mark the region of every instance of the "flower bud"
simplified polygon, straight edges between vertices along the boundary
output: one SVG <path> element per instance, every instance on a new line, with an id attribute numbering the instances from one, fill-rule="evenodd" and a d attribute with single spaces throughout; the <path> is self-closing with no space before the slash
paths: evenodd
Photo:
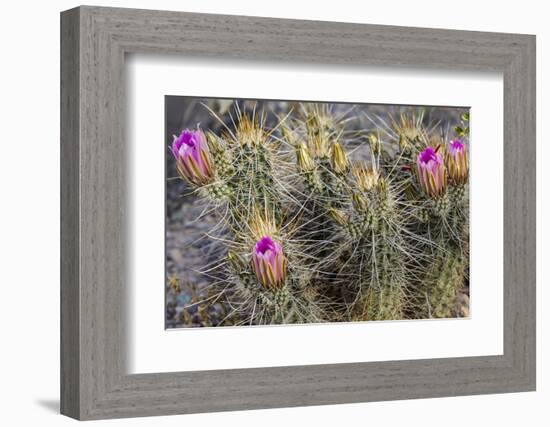
<path id="1" fill-rule="evenodd" d="M 355 178 L 360 189 L 365 192 L 371 191 L 372 189 L 376 187 L 379 181 L 379 174 L 377 170 L 372 167 L 368 168 L 361 164 L 353 168 L 352 172 Z"/>
<path id="2" fill-rule="evenodd" d="M 205 135 L 200 129 L 193 131 L 186 129 L 181 132 L 178 138 L 175 134 L 171 149 L 176 162 L 177 169 L 181 177 L 193 184 L 198 186 L 210 183 L 214 175 L 213 163 Z"/>
<path id="3" fill-rule="evenodd" d="M 282 246 L 277 242 L 273 240 L 270 236 L 266 235 L 261 238 L 256 244 L 253 250 L 252 257 L 252 266 L 257 278 L 263 287 L 270 289 L 276 289 L 282 285 L 286 276 L 287 262 Z"/>
<path id="4" fill-rule="evenodd" d="M 445 192 L 447 184 L 447 179 L 446 170 L 442 156 L 433 147 L 428 147 L 418 154 L 416 166 L 417 166 L 417 173 L 419 182 L 424 192 L 431 197 L 436 198 L 442 196 Z"/>
<path id="5" fill-rule="evenodd" d="M 459 184 L 463 184 L 467 182 L 468 178 L 468 154 L 464 143 L 459 139 L 455 139 L 448 145 L 445 158 L 445 162 L 449 176 L 454 183 Z"/>
<path id="6" fill-rule="evenodd" d="M 338 224 L 344 226 L 347 222 L 347 220 L 344 214 L 341 210 L 333 208 L 330 208 L 328 211 L 330 217 Z"/>
<path id="7" fill-rule="evenodd" d="M 316 167 L 307 148 L 304 143 L 300 143 L 297 147 L 296 150 L 297 162 L 299 167 L 302 172 L 309 172 L 311 171 Z"/>
<path id="8" fill-rule="evenodd" d="M 347 173 L 349 169 L 349 162 L 346 154 L 340 143 L 337 142 L 333 144 L 331 152 L 331 165 L 335 172 L 342 175 Z"/>
<path id="9" fill-rule="evenodd" d="M 381 143 L 378 137 L 373 133 L 372 132 L 369 136 L 369 141 L 372 153 L 375 157 L 379 156 L 381 153 Z"/>
<path id="10" fill-rule="evenodd" d="M 368 205 L 368 201 L 363 195 L 354 192 L 352 195 L 352 202 L 354 207 L 356 211 L 363 212 L 367 211 Z"/>
<path id="11" fill-rule="evenodd" d="M 399 137 L 399 142 L 398 140 L 400 151 L 401 153 L 410 154 L 411 150 L 411 145 L 404 134 L 400 134 Z"/>

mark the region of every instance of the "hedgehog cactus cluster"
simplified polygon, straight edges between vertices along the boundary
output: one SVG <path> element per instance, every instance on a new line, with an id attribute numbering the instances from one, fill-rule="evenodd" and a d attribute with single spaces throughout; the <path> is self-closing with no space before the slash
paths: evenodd
<path id="1" fill-rule="evenodd" d="M 460 135 L 443 135 L 439 126 L 426 126 L 421 116 L 404 115 L 379 122 L 362 132 L 348 133 L 345 119 L 332 113 L 328 106 L 310 105 L 298 114 L 281 117 L 275 127 L 267 128 L 264 115 L 238 111 L 234 125 L 217 134 L 200 128 L 183 130 L 174 140 L 171 149 L 178 173 L 219 215 L 219 226 L 207 237 L 217 241 L 223 255 L 208 271 L 217 303 L 223 302 L 231 314 L 218 324 L 269 324 L 409 319 L 454 316 L 457 294 L 468 278 L 468 134 L 464 129 L 470 117 L 463 115 Z M 368 154 L 358 159 L 353 153 L 363 147 Z"/>

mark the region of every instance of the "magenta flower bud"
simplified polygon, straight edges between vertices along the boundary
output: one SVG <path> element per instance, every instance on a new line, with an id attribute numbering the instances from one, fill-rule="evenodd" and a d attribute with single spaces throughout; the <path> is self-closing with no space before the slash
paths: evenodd
<path id="1" fill-rule="evenodd" d="M 195 131 L 186 129 L 181 132 L 179 137 L 175 136 L 171 147 L 173 155 L 176 161 L 177 169 L 180 175 L 192 184 L 200 186 L 211 182 L 214 175 L 213 163 L 206 138 L 205 134 L 199 128 Z"/>
<path id="2" fill-rule="evenodd" d="M 434 149 L 433 147 L 428 147 L 420 153 L 417 158 L 417 172 L 419 181 L 424 192 L 428 195 L 435 198 L 443 195 L 446 189 L 447 181 L 445 165 L 442 156 L 438 153 L 438 149 Z"/>
<path id="3" fill-rule="evenodd" d="M 282 285 L 286 276 L 287 265 L 287 261 L 284 255 L 282 246 L 278 242 L 274 241 L 271 237 L 266 235 L 257 242 L 252 253 L 252 265 L 257 278 L 264 288 L 274 289 Z"/>
<path id="4" fill-rule="evenodd" d="M 468 176 L 468 156 L 465 144 L 460 139 L 456 139 L 451 141 L 447 148 L 446 165 L 449 176 L 455 184 L 463 184 L 467 182 Z"/>

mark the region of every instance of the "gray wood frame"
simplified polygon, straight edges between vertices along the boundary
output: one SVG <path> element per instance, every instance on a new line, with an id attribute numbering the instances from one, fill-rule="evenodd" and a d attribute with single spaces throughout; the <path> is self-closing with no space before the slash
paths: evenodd
<path id="1" fill-rule="evenodd" d="M 95 419 L 313 405 L 535 390 L 535 36 L 474 32 L 171 12 L 92 7 L 84 6 L 61 13 L 61 413 L 79 419 Z M 125 192 L 124 107 L 124 54 L 134 52 L 164 53 L 193 56 L 267 60 L 325 64 L 413 66 L 446 69 L 501 71 L 504 77 L 504 355 L 498 356 L 435 359 L 133 375 L 125 373 L 125 285 L 128 266 L 126 260 Z"/>

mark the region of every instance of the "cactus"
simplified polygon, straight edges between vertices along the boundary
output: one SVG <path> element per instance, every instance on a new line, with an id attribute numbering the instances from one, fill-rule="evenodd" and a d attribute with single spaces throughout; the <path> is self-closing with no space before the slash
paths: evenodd
<path id="1" fill-rule="evenodd" d="M 327 104 L 302 104 L 302 111 L 282 117 L 272 129 L 266 126 L 266 113 L 248 112 L 237 109 L 233 125 L 218 133 L 186 130 L 173 140 L 172 153 L 180 175 L 219 215 L 219 224 L 207 235 L 219 246 L 220 260 L 204 268 L 213 281 L 205 297 L 224 307 L 215 311 L 216 321 L 203 320 L 210 312 L 202 308 L 201 319 L 190 323 L 205 325 L 247 325 L 409 319 L 453 316 L 457 294 L 467 278 L 468 258 L 468 138 L 467 115 L 461 115 L 455 139 L 443 137 L 441 128 L 436 125 L 426 126 L 422 115 L 403 115 L 386 120 L 370 119 L 373 127 L 350 137 L 346 130 L 346 119 L 334 115 Z M 368 159 L 353 159 L 352 143 L 369 149 Z"/>

